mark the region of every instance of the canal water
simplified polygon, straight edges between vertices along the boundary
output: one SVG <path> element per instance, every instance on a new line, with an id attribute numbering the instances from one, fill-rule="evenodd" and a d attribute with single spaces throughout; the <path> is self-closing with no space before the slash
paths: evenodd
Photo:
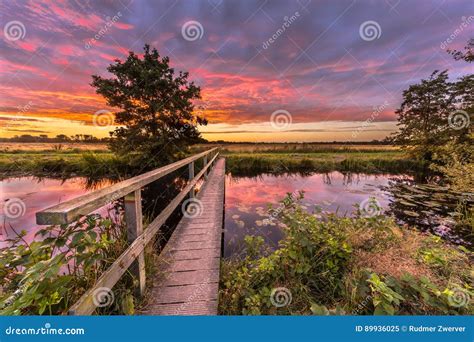
<path id="1" fill-rule="evenodd" d="M 226 175 L 224 256 L 229 257 L 243 253 L 245 235 L 261 235 L 271 248 L 277 248 L 278 242 L 283 237 L 283 231 L 277 222 L 265 220 L 270 205 L 276 207 L 286 194 L 304 190 L 303 205 L 310 211 L 318 210 L 345 215 L 351 215 L 355 209 L 354 205 L 365 205 L 372 197 L 380 207 L 382 212 L 394 216 L 400 224 L 408 224 L 422 230 L 428 230 L 454 243 L 472 247 L 472 231 L 456 228 L 454 219 L 459 202 L 459 194 L 449 195 L 444 191 L 435 189 L 423 184 L 417 184 L 409 175 L 389 175 L 343 174 L 338 171 L 325 174 L 285 174 L 281 175 L 265 174 L 254 177 Z M 22 230 L 26 231 L 28 240 L 33 239 L 38 227 L 35 223 L 36 212 L 96 189 L 111 185 L 112 180 L 92 181 L 79 177 L 62 180 L 47 178 L 21 177 L 3 179 L 0 183 L 0 239 L 4 241 Z M 182 180 L 174 179 L 143 191 L 145 211 L 158 213 L 185 184 Z M 97 212 L 102 215 L 107 215 L 107 208 L 102 208 Z M 163 190 L 163 184 L 168 188 Z"/>

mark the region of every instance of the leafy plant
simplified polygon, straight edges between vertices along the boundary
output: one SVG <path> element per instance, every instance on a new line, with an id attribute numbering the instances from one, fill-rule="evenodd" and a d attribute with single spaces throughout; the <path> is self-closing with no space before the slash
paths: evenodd
<path id="1" fill-rule="evenodd" d="M 245 238 L 248 254 L 243 258 L 224 261 L 222 265 L 220 293 L 220 313 L 225 314 L 311 314 L 320 315 L 347 314 L 464 314 L 474 312 L 470 299 L 474 294 L 469 286 L 469 275 L 459 271 L 470 264 L 465 251 L 445 246 L 435 237 L 430 238 L 414 231 L 402 231 L 389 216 L 379 215 L 364 217 L 358 209 L 353 217 L 339 217 L 333 214 L 328 214 L 318 218 L 299 204 L 303 194 L 296 196 L 290 194 L 282 201 L 277 209 L 271 208 L 269 216 L 278 219 L 285 227 L 283 231 L 285 235 L 276 251 L 270 252 L 264 247 L 262 238 L 249 236 Z M 399 276 L 392 275 L 389 268 L 384 272 L 376 272 L 366 267 L 363 262 L 397 248 L 406 243 L 407 236 L 414 236 L 413 241 L 422 240 L 421 248 L 404 257 L 412 263 L 427 263 L 435 270 L 448 264 L 452 267 L 451 273 L 441 272 L 439 277 L 430 278 L 422 274 L 416 276 L 406 272 Z M 274 296 L 277 291 L 281 291 L 280 298 Z M 389 267 L 384 264 L 380 268 Z"/>
<path id="2" fill-rule="evenodd" d="M 117 209 L 117 222 L 110 218 L 103 218 L 97 215 L 89 215 L 71 225 L 51 226 L 37 231 L 34 242 L 28 243 L 25 239 L 26 232 L 22 231 L 17 237 L 8 241 L 9 246 L 0 249 L 0 285 L 3 291 L 0 297 L 0 314 L 5 315 L 44 314 L 62 314 L 89 288 L 94 284 L 97 279 L 123 251 L 127 244 L 124 230 L 120 223 L 121 211 Z M 129 291 L 131 279 L 125 279 L 113 288 L 116 300 L 112 307 L 105 309 L 111 312 L 123 312 L 133 310 L 133 303 L 130 303 Z"/>

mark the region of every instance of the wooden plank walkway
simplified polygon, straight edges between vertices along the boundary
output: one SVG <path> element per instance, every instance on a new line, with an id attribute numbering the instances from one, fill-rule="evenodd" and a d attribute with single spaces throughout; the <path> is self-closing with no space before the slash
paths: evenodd
<path id="1" fill-rule="evenodd" d="M 219 271 L 220 264 L 224 201 L 225 173 L 225 159 L 219 159 L 196 197 L 202 205 L 201 214 L 191 218 L 183 217 L 176 228 L 161 254 L 158 269 L 158 273 L 149 292 L 149 303 L 147 307 L 142 313 L 148 315 L 217 315 Z"/>

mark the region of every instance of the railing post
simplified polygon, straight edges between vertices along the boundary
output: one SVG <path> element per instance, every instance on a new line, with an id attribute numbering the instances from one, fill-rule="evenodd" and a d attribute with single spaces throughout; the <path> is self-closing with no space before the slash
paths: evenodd
<path id="1" fill-rule="evenodd" d="M 189 181 L 192 181 L 194 177 L 194 161 L 189 164 Z M 192 198 L 196 197 L 195 196 L 195 190 L 193 186 L 189 193 L 189 197 Z"/>
<path id="2" fill-rule="evenodd" d="M 206 167 L 206 166 L 208 162 L 208 159 L 206 154 L 203 159 L 203 168 Z M 208 169 L 207 169 L 204 174 L 204 177 L 207 181 L 208 175 Z"/>
<path id="3" fill-rule="evenodd" d="M 141 202 L 141 189 L 139 189 L 125 196 L 124 200 L 125 204 L 125 219 L 127 230 L 127 240 L 130 245 L 137 237 L 143 233 L 142 205 Z M 145 250 L 139 254 L 137 258 L 130 267 L 129 270 L 134 277 L 138 279 L 139 284 L 135 290 L 137 295 L 142 296 L 145 290 L 146 277 L 145 270 L 145 260 L 144 256 Z"/>

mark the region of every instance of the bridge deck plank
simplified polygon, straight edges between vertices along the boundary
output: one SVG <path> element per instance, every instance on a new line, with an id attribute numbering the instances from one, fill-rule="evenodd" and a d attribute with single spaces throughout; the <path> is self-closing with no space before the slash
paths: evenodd
<path id="1" fill-rule="evenodd" d="M 153 284 L 149 291 L 149 302 L 143 313 L 149 315 L 217 315 L 219 273 L 224 203 L 225 169 L 225 159 L 219 159 L 210 173 L 206 182 L 196 197 L 202 206 L 199 215 L 195 217 L 183 217 L 176 228 L 161 254 L 158 267 L 159 273 L 153 280 Z"/>

